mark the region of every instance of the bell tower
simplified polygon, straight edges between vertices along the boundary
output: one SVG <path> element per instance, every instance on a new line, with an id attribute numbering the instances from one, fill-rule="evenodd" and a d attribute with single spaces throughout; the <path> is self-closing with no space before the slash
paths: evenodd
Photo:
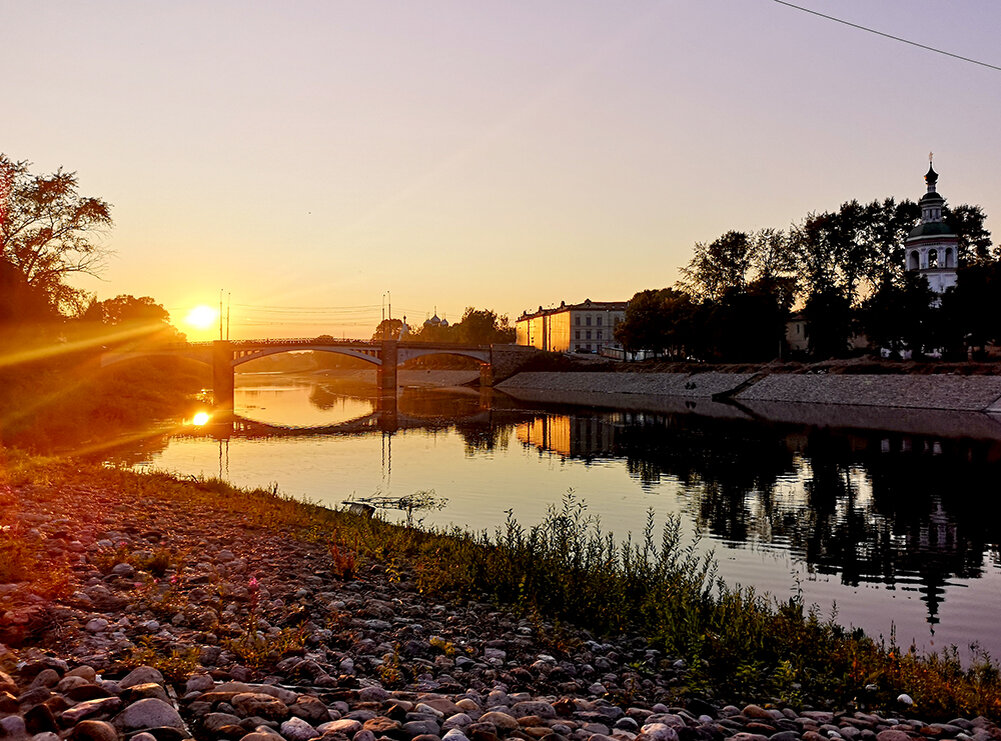
<path id="1" fill-rule="evenodd" d="M 957 283 L 958 238 L 950 226 L 943 220 L 942 213 L 945 200 L 937 191 L 938 174 L 933 170 L 932 155 L 929 155 L 929 168 L 925 178 L 927 190 L 918 203 L 921 208 L 921 221 L 909 234 L 905 241 L 905 270 L 914 271 L 925 276 L 932 291 L 939 295 Z"/>

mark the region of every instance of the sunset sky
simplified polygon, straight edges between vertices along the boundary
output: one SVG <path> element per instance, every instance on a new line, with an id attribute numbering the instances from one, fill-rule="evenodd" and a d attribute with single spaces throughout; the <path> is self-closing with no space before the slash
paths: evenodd
<path id="1" fill-rule="evenodd" d="M 112 202 L 115 227 L 103 241 L 115 253 L 101 279 L 79 282 L 102 299 L 122 293 L 153 296 L 194 340 L 212 337 L 181 325 L 191 306 L 218 303 L 221 288 L 232 296 L 232 336 L 370 336 L 390 290 L 394 315 L 418 323 L 435 310 L 454 320 L 470 305 L 510 315 L 562 301 L 625 300 L 638 290 L 672 285 L 696 241 L 710 241 L 728 229 L 784 228 L 811 211 L 834 210 L 845 200 L 921 196 L 929 150 L 934 150 L 940 191 L 951 204 L 981 204 L 1001 242 L 1001 72 L 851 28 L 769 0 L 502 0 L 378 0 L 137 2 L 0 0 L 2 88 L 0 151 L 45 173 L 60 166 L 78 172 L 81 192 Z M 800 0 L 800 6 L 1000 67 L 1001 4 L 994 0 L 839 0 Z"/>

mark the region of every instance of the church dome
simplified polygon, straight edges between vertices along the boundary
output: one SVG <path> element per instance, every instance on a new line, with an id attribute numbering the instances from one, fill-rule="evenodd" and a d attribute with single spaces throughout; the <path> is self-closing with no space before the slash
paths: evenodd
<path id="1" fill-rule="evenodd" d="M 954 230 L 943 220 L 938 222 L 927 222 L 919 224 L 912 229 L 909 233 L 907 239 L 930 236 L 955 235 Z"/>

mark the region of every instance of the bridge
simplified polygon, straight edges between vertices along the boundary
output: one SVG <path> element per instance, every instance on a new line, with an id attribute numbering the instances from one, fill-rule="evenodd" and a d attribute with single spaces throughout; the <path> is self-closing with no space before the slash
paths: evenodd
<path id="1" fill-rule="evenodd" d="M 376 366 L 378 387 L 384 393 L 395 394 L 398 384 L 398 369 L 403 363 L 421 357 L 435 355 L 450 355 L 471 358 L 480 364 L 480 381 L 482 386 L 489 386 L 514 374 L 536 350 L 530 347 L 515 345 L 466 345 L 454 343 L 437 343 L 401 342 L 395 339 L 379 341 L 351 340 L 330 340 L 324 339 L 299 339 L 223 340 L 201 343 L 189 343 L 156 349 L 131 351 L 110 351 L 101 356 L 101 365 L 106 366 L 135 358 L 162 355 L 187 358 L 210 365 L 213 370 L 213 393 L 215 405 L 222 409 L 232 409 L 234 404 L 235 368 L 256 359 L 279 353 L 308 351 L 329 352 L 354 357 Z"/>

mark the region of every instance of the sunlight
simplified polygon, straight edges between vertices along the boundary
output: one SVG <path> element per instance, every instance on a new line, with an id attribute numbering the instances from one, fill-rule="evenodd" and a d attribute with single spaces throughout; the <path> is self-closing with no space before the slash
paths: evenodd
<path id="1" fill-rule="evenodd" d="M 191 421 L 194 426 L 202 426 L 206 424 L 210 419 L 210 413 L 203 411 L 195 414 Z"/>
<path id="2" fill-rule="evenodd" d="M 212 326 L 217 320 L 219 315 L 217 310 L 209 306 L 203 304 L 197 306 L 190 310 L 184 321 L 189 325 L 199 329 L 206 329 Z"/>

